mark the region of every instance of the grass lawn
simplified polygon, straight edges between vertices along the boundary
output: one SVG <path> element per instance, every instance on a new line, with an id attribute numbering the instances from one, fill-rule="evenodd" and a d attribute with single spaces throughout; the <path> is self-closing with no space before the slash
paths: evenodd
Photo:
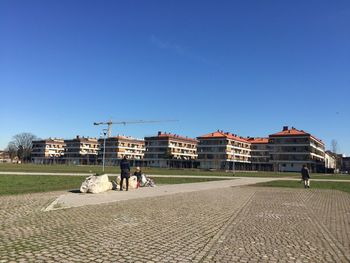
<path id="1" fill-rule="evenodd" d="M 311 179 L 310 185 L 310 189 L 333 189 L 342 191 L 350 193 L 350 181 L 348 182 L 330 182 L 312 181 Z M 281 187 L 294 188 L 298 188 L 303 189 L 304 187 L 303 183 L 299 181 L 294 181 L 283 180 L 279 181 L 275 181 L 260 183 L 254 185 L 252 186 L 269 187 Z"/>
<path id="2" fill-rule="evenodd" d="M 39 172 L 62 173 L 96 173 L 102 171 L 102 167 L 95 165 L 47 165 L 25 164 L 10 164 L 4 163 L 0 165 L 0 172 Z M 197 169 L 178 169 L 156 168 L 143 167 L 142 170 L 145 174 L 164 175 L 187 175 L 210 176 L 232 176 L 232 171 L 228 172 L 218 170 L 212 171 L 203 170 Z M 300 173 L 287 173 L 265 172 L 236 172 L 234 176 L 251 177 L 300 177 Z M 317 179 L 341 179 L 350 180 L 350 175 L 335 175 L 315 174 L 311 174 L 312 178 Z M 105 166 L 105 173 L 120 173 L 120 169 L 116 166 Z M 131 171 L 135 171 L 135 167 L 132 167 Z"/>
<path id="3" fill-rule="evenodd" d="M 62 173 L 94 173 L 102 171 L 102 167 L 95 165 L 47 165 L 25 164 L 0 164 L 0 172 L 39 172 Z M 142 170 L 145 174 L 164 175 L 184 175 L 217 176 L 231 176 L 233 172 L 218 171 L 211 171 L 196 169 L 179 169 L 155 168 L 143 167 Z M 266 177 L 275 177 L 296 176 L 300 175 L 296 173 L 285 173 L 263 172 L 236 172 L 235 175 L 238 176 Z M 105 173 L 120 173 L 119 167 L 115 166 L 105 166 Z M 132 171 L 136 168 L 132 167 Z"/>
<path id="4" fill-rule="evenodd" d="M 68 190 L 79 189 L 81 184 L 86 177 L 84 176 L 73 176 L 31 175 L 0 175 L 0 195 L 9 195 L 30 193 L 43 192 L 55 191 L 60 190 Z M 223 179 L 197 178 L 154 178 L 155 184 L 172 184 L 189 183 L 210 181 L 219 180 L 225 180 Z"/>

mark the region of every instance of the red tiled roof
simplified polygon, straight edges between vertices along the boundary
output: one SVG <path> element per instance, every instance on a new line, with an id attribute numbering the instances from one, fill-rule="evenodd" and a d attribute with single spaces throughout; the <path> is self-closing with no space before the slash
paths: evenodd
<path id="1" fill-rule="evenodd" d="M 269 136 L 294 136 L 307 135 L 311 135 L 307 133 L 302 130 L 298 130 L 294 128 L 292 128 L 290 129 L 284 130 L 271 135 Z"/>
<path id="2" fill-rule="evenodd" d="M 163 132 L 158 132 L 158 134 L 157 136 L 145 137 L 145 139 L 151 138 L 168 139 L 176 139 L 190 141 L 196 143 L 198 143 L 199 142 L 195 139 L 178 135 L 176 134 L 167 133 Z"/>
<path id="3" fill-rule="evenodd" d="M 257 138 L 249 138 L 247 139 L 250 143 L 255 144 L 267 144 L 269 139 L 267 138 L 261 138 L 255 137 Z"/>
<path id="4" fill-rule="evenodd" d="M 240 137 L 234 134 L 227 132 L 219 131 L 215 131 L 217 132 L 214 132 L 197 137 L 197 139 L 202 139 L 219 138 L 226 138 L 230 139 L 247 143 L 249 143 L 246 138 Z"/>
<path id="5" fill-rule="evenodd" d="M 321 143 L 324 144 L 322 141 L 309 133 L 305 132 L 306 131 L 295 129 L 297 128 L 292 127 L 291 129 L 286 128 L 281 131 L 271 135 L 268 136 L 271 137 L 275 137 L 292 136 L 309 136 Z"/>

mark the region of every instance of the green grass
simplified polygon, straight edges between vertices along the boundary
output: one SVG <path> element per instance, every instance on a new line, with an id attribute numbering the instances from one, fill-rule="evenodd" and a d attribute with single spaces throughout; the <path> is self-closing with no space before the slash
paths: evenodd
<path id="1" fill-rule="evenodd" d="M 338 190 L 350 193 L 350 182 L 330 182 L 312 181 L 311 179 L 310 184 L 310 189 L 331 189 Z M 296 188 L 303 189 L 304 187 L 303 183 L 299 181 L 283 180 L 278 180 L 280 181 L 275 181 L 260 183 L 254 185 L 252 186 L 269 187 L 277 187 Z"/>
<path id="2" fill-rule="evenodd" d="M 86 177 L 84 176 L 76 176 L 42 175 L 0 175 L 0 195 L 10 195 L 30 193 L 43 192 L 55 191 L 62 190 L 70 190 L 79 189 L 81 184 Z M 172 184 L 189 183 L 210 181 L 219 180 L 224 180 L 222 179 L 198 178 L 154 178 L 155 184 Z M 113 180 L 116 178 L 112 178 Z"/>
<path id="3" fill-rule="evenodd" d="M 25 164 L 8 164 L 0 164 L 0 172 L 39 172 L 62 173 L 96 173 L 102 171 L 102 167 L 95 165 L 47 165 Z M 162 175 L 188 175 L 211 176 L 231 176 L 233 172 L 227 172 L 218 170 L 212 171 L 203 170 L 197 169 L 178 169 L 156 168 L 143 167 L 142 171 L 147 174 Z M 285 173 L 263 172 L 236 172 L 235 175 L 238 176 L 265 177 L 274 177 L 297 176 L 297 173 Z M 120 173 L 119 167 L 115 166 L 105 166 L 105 173 Z M 132 171 L 136 168 L 132 167 Z"/>
<path id="4" fill-rule="evenodd" d="M 97 173 L 102 171 L 102 167 L 95 165 L 47 165 L 25 164 L 8 164 L 0 164 L 0 172 L 38 172 L 61 173 Z M 164 175 L 195 175 L 202 176 L 232 176 L 232 171 L 228 172 L 217 170 L 211 171 L 196 169 L 178 169 L 156 168 L 143 167 L 142 170 L 145 174 Z M 286 173 L 264 172 L 236 172 L 234 176 L 251 177 L 300 177 L 300 173 Z M 332 175 L 316 174 L 312 174 L 312 178 L 317 179 L 341 179 L 350 180 L 350 175 Z M 119 167 L 115 166 L 105 166 L 105 173 L 120 173 Z M 132 171 L 136 168 L 132 167 Z"/>
<path id="5" fill-rule="evenodd" d="M 318 174 L 311 174 L 311 179 L 325 179 L 323 180 L 332 179 L 349 180 L 350 180 L 350 175 L 342 174 L 343 175 L 339 174 L 330 175 Z"/>
<path id="6" fill-rule="evenodd" d="M 83 176 L 66 176 L 32 175 L 0 175 L 0 195 L 7 195 L 20 194 L 40 192 L 46 192 L 59 190 L 63 190 L 78 189 L 83 181 L 87 177 Z"/>

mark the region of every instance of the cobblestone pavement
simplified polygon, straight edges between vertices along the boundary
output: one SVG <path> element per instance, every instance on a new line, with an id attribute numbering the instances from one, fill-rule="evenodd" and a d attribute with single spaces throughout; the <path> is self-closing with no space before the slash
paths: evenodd
<path id="1" fill-rule="evenodd" d="M 243 186 L 220 189 L 213 191 L 202 191 L 131 200 L 99 205 L 88 206 L 44 212 L 40 211 L 63 192 L 0 197 L 0 262 L 165 262 L 344 262 L 350 262 L 350 194 L 332 190 L 263 188 Z"/>

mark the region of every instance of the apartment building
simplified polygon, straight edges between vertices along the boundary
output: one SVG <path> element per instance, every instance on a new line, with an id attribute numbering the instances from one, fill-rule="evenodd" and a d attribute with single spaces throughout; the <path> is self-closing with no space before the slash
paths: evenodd
<path id="1" fill-rule="evenodd" d="M 181 136 L 174 134 L 163 132 L 158 132 L 157 136 L 145 137 L 145 152 L 144 159 L 147 166 L 156 167 L 192 168 L 197 166 L 195 160 L 197 157 L 197 140 L 190 138 Z"/>
<path id="2" fill-rule="evenodd" d="M 63 155 L 64 155 L 65 143 L 63 139 L 49 138 L 48 139 L 40 140 L 36 140 L 32 142 L 32 146 L 31 157 L 32 162 L 38 164 L 42 164 L 61 163 Z"/>
<path id="3" fill-rule="evenodd" d="M 261 138 L 257 137 L 253 138 L 254 137 L 248 137 L 247 140 L 251 145 L 251 156 L 252 170 L 257 171 L 271 171 L 273 170 L 273 166 L 270 162 L 270 155 L 269 138 Z"/>
<path id="4" fill-rule="evenodd" d="M 282 131 L 274 134 L 269 135 L 270 161 L 273 165 L 274 171 L 288 171 L 299 172 L 301 169 L 303 164 L 306 164 L 312 172 L 322 172 L 324 169 L 325 144 L 314 136 L 302 130 L 299 130 L 293 127 L 289 129 L 288 126 L 284 126 Z"/>
<path id="5" fill-rule="evenodd" d="M 11 161 L 10 154 L 6 151 L 0 151 L 0 163 L 10 163 Z"/>
<path id="6" fill-rule="evenodd" d="M 76 136 L 76 138 L 72 139 L 64 140 L 65 145 L 66 143 L 63 159 L 65 163 L 78 164 L 97 164 L 97 158 L 99 147 L 98 139 L 94 138 Z"/>
<path id="7" fill-rule="evenodd" d="M 337 164 L 337 158 L 336 154 L 330 151 L 325 151 L 325 172 L 330 173 L 338 173 Z"/>
<path id="8" fill-rule="evenodd" d="M 215 169 L 238 170 L 251 170 L 251 143 L 247 139 L 232 133 L 227 132 L 223 132 L 221 129 L 217 131 L 197 137 L 198 143 L 197 149 L 198 153 L 198 160 L 200 163 L 200 168 L 205 169 Z"/>
<path id="9" fill-rule="evenodd" d="M 350 157 L 342 157 L 342 169 L 341 169 L 343 173 L 345 173 L 349 174 L 350 172 Z"/>
<path id="10" fill-rule="evenodd" d="M 125 156 L 129 159 L 132 165 L 141 165 L 144 157 L 145 149 L 145 141 L 140 139 L 132 138 L 134 137 L 122 136 L 118 135 L 118 136 L 106 138 L 105 143 L 105 165 L 119 165 L 121 159 Z M 100 147 L 99 156 L 98 158 L 100 163 L 102 161 L 104 149 L 104 139 L 102 138 L 98 140 Z"/>

